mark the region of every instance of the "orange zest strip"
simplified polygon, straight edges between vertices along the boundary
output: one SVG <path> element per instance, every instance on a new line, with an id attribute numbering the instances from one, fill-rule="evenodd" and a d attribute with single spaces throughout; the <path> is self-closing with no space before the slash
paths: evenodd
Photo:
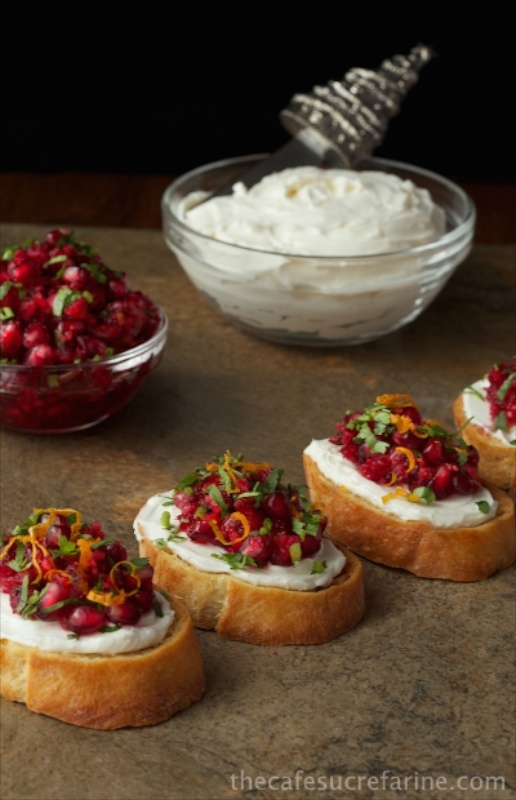
<path id="1" fill-rule="evenodd" d="M 129 561 L 121 561 L 114 565 L 110 572 L 110 578 L 113 585 L 113 590 L 106 592 L 91 589 L 86 596 L 88 600 L 98 603 L 105 606 L 113 606 L 122 604 L 127 598 L 136 594 L 140 590 L 141 582 L 137 574 L 137 567 Z M 133 590 L 128 591 L 117 585 L 116 574 L 116 570 L 123 564 L 130 568 L 130 574 L 136 579 L 136 586 Z"/>
<path id="2" fill-rule="evenodd" d="M 409 448 L 399 446 L 395 448 L 395 451 L 404 455 L 405 455 L 408 461 L 408 472 L 412 471 L 416 467 L 417 463 L 413 453 Z"/>
<path id="3" fill-rule="evenodd" d="M 30 540 L 32 545 L 32 563 L 35 568 L 37 572 L 37 576 L 32 583 L 36 583 L 43 578 L 43 571 L 41 567 L 37 558 L 37 554 L 38 548 L 44 557 L 49 558 L 53 564 L 53 561 L 47 548 L 41 544 L 38 540 L 33 537 L 31 532 Z M 29 529 L 32 532 L 33 528 Z"/>
<path id="4" fill-rule="evenodd" d="M 401 487 L 397 487 L 395 491 L 387 494 L 382 497 L 382 502 L 384 503 L 388 502 L 393 499 L 403 498 L 411 502 L 419 503 L 422 502 L 421 498 L 414 494 L 406 490 Z"/>
<path id="5" fill-rule="evenodd" d="M 72 514 L 76 514 L 76 520 L 71 527 L 72 534 L 77 534 L 81 526 L 81 517 L 80 513 L 73 509 L 68 508 L 66 509 L 46 508 L 48 509 L 35 508 L 32 513 L 45 514 L 49 514 L 48 519 L 42 522 L 30 527 L 28 535 L 22 537 L 18 536 L 12 538 L 9 542 L 0 556 L 0 561 L 4 558 L 12 545 L 18 541 L 27 542 L 35 542 L 40 539 L 44 538 L 48 529 L 53 523 L 56 516 L 61 514 L 67 517 Z M 45 555 L 50 556 L 47 550 L 41 545 Z M 33 553 L 34 555 L 35 549 L 33 544 Z"/>
<path id="6" fill-rule="evenodd" d="M 18 536 L 14 537 L 8 542 L 0 556 L 0 560 L 6 557 L 12 546 L 19 542 L 31 544 L 32 556 L 32 563 L 37 573 L 37 575 L 33 582 L 35 583 L 43 578 L 43 571 L 37 558 L 38 549 L 44 557 L 49 559 L 54 564 L 53 560 L 47 548 L 41 544 L 36 536 L 36 526 L 32 526 L 29 530 L 28 534 L 24 536 Z"/>
<path id="7" fill-rule="evenodd" d="M 250 526 L 247 518 L 242 512 L 233 512 L 230 516 L 230 518 L 240 522 L 245 530 L 242 535 L 232 540 L 227 540 L 224 536 L 215 520 L 208 520 L 210 527 L 218 540 L 224 545 L 226 546 L 240 543 L 248 537 L 250 533 Z"/>
<path id="8" fill-rule="evenodd" d="M 376 402 L 387 407 L 416 407 L 415 403 L 409 394 L 399 393 L 401 394 L 384 394 L 377 397 Z"/>
<path id="9" fill-rule="evenodd" d="M 12 547 L 14 545 L 19 541 L 20 541 L 20 537 L 14 537 L 9 540 L 9 541 L 5 546 L 3 551 L 0 555 L 0 561 L 4 559 L 5 558 Z"/>
<path id="10" fill-rule="evenodd" d="M 53 580 L 56 575 L 60 575 L 64 578 L 66 578 L 68 583 L 74 582 L 70 575 L 66 571 L 56 568 L 52 568 L 45 573 L 44 578 L 47 582 Z"/>
<path id="11" fill-rule="evenodd" d="M 415 425 L 407 416 L 403 416 L 395 414 L 391 414 L 390 419 L 391 423 L 395 426 L 397 431 L 402 434 L 415 429 Z"/>
<path id="12" fill-rule="evenodd" d="M 237 477 L 234 475 L 233 467 L 242 468 L 245 472 L 255 473 L 270 466 L 266 463 L 259 463 L 240 461 L 234 461 L 231 467 L 231 453 L 228 449 L 224 455 L 224 459 L 222 467 L 227 473 L 232 481 L 233 487 L 228 490 L 229 493 L 239 492 Z M 213 472 L 217 471 L 219 465 L 214 462 L 210 462 L 205 464 L 205 467 L 208 471 Z"/>

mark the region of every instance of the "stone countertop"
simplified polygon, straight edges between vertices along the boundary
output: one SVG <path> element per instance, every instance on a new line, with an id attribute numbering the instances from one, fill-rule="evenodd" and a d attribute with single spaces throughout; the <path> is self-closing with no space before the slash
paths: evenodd
<path id="1" fill-rule="evenodd" d="M 514 631 L 514 567 L 474 585 L 432 581 L 363 561 L 367 604 L 365 617 L 354 630 L 326 645 L 272 648 L 225 641 L 212 632 L 198 631 L 208 686 L 203 700 L 163 724 L 149 728 L 100 732 L 71 726 L 31 712 L 22 705 L 1 700 L 1 800 L 211 800 L 251 797 L 291 799 L 353 797 L 361 798 L 515 798 Z M 131 521 L 148 497 L 171 486 L 193 468 L 226 449 L 284 468 L 287 481 L 303 484 L 301 452 L 311 439 L 328 437 L 347 408 L 360 408 L 384 392 L 410 392 L 426 415 L 452 425 L 451 406 L 456 395 L 497 361 L 509 360 L 516 350 L 515 247 L 477 246 L 430 307 L 412 324 L 375 342 L 351 348 L 306 349 L 265 343 L 229 325 L 192 287 L 167 248 L 159 231 L 82 228 L 75 233 L 98 247 L 107 263 L 127 272 L 132 286 L 149 294 L 164 307 L 170 318 L 169 340 L 161 364 L 129 406 L 110 421 L 77 434 L 40 436 L 1 431 L 1 530 L 25 519 L 34 506 L 70 506 L 80 509 L 86 519 L 98 518 L 137 555 Z M 44 234 L 48 228 L 6 224 L 0 230 L 2 245 Z"/>

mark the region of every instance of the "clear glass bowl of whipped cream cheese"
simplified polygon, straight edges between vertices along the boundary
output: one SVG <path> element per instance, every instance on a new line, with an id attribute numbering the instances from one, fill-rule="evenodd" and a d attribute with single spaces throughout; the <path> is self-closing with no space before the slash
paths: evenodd
<path id="1" fill-rule="evenodd" d="M 313 167 L 297 167 L 269 175 L 248 190 L 239 178 L 267 156 L 262 154 L 236 158 L 209 164 L 182 175 L 165 190 L 162 199 L 162 218 L 165 241 L 196 288 L 229 320 L 240 328 L 263 339 L 284 344 L 312 346 L 356 345 L 377 339 L 415 320 L 430 304 L 471 249 L 476 216 L 475 207 L 469 196 L 450 180 L 415 166 L 373 157 L 357 170 L 323 170 Z M 211 197 L 212 192 L 229 185 L 233 187 L 229 194 Z"/>

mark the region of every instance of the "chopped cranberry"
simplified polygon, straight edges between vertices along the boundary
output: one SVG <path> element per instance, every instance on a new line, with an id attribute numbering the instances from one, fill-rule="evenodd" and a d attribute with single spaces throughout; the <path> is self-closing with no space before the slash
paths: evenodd
<path id="1" fill-rule="evenodd" d="M 263 507 L 266 513 L 268 513 L 275 517 L 286 518 L 291 518 L 291 508 L 286 497 L 284 492 L 279 491 L 275 491 L 265 496 L 263 503 Z"/>
<path id="2" fill-rule="evenodd" d="M 16 588 L 21 586 L 23 575 L 19 570 L 15 570 L 10 567 L 6 560 L 0 561 L 0 586 L 2 587 L 2 591 L 10 593 Z"/>
<path id="3" fill-rule="evenodd" d="M 23 333 L 23 345 L 28 351 L 38 345 L 48 345 L 50 342 L 50 334 L 48 329 L 40 320 L 35 320 L 35 321 L 28 323 Z"/>
<path id="4" fill-rule="evenodd" d="M 299 536 L 295 534 L 285 534 L 287 533 L 276 536 L 274 544 L 274 550 L 271 555 L 270 561 L 274 564 L 282 566 L 290 566 L 294 563 L 293 554 L 293 547 L 298 547 L 300 555 L 302 553 L 301 540 Z"/>
<path id="5" fill-rule="evenodd" d="M 121 542 L 115 541 L 116 542 L 109 543 L 106 547 L 106 552 L 111 560 L 113 564 L 123 561 L 127 560 L 127 553 L 126 549 Z"/>
<path id="6" fill-rule="evenodd" d="M 23 332 L 22 327 L 19 321 L 15 319 L 10 319 L 0 324 L 0 353 L 1 357 L 10 360 L 16 359 L 23 344 Z"/>
<path id="7" fill-rule="evenodd" d="M 24 359 L 24 363 L 29 366 L 38 367 L 46 366 L 54 364 L 55 360 L 55 352 L 51 346 L 47 344 L 38 344 L 27 351 Z"/>
<path id="8" fill-rule="evenodd" d="M 7 270 L 8 274 L 13 281 L 27 286 L 33 286 L 39 283 L 42 274 L 41 265 L 29 257 L 26 256 L 21 259 L 14 258 L 9 264 Z"/>
<path id="9" fill-rule="evenodd" d="M 258 565 L 265 564 L 271 555 L 273 547 L 273 539 L 271 535 L 249 535 L 241 544 L 238 551 L 239 552 L 244 555 L 251 557 Z"/>

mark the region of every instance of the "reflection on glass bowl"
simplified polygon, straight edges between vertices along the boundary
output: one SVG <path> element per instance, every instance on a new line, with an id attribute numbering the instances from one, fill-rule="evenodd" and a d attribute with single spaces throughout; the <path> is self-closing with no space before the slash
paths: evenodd
<path id="1" fill-rule="evenodd" d="M 160 361 L 167 338 L 168 318 L 163 310 L 159 308 L 160 320 L 157 331 L 149 340 L 122 353 L 99 361 L 92 361 L 71 365 L 45 366 L 38 367 L 4 364 L 0 366 L 0 423 L 5 427 L 31 433 L 66 433 L 89 428 L 111 417 L 128 404 Z"/>

